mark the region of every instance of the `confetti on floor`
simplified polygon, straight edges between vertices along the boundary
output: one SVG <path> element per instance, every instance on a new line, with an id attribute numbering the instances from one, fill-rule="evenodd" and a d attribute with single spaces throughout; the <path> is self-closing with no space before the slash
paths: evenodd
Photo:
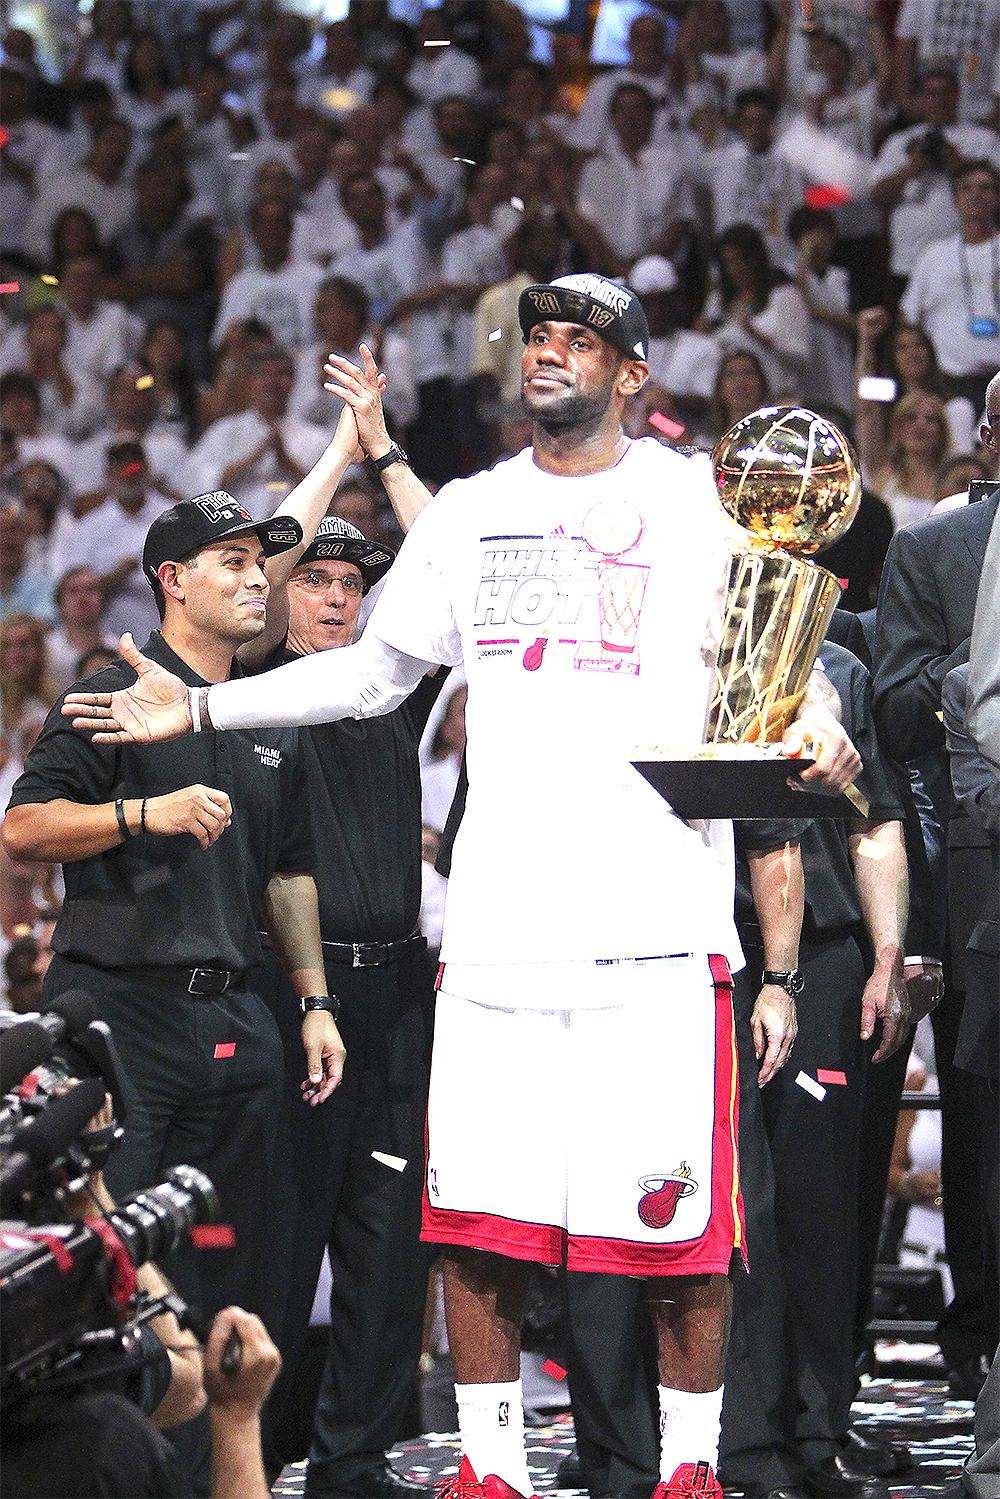
<path id="1" fill-rule="evenodd" d="M 874 1378 L 864 1386 L 852 1410 L 853 1422 L 869 1436 L 905 1443 L 913 1455 L 913 1469 L 890 1485 L 891 1499 L 942 1499 L 954 1491 L 954 1478 L 972 1447 L 973 1403 L 953 1399 L 944 1383 L 932 1381 L 896 1381 Z M 568 1413 L 547 1418 L 547 1424 L 527 1427 L 526 1440 L 529 1468 L 535 1493 L 586 1497 L 583 1490 L 558 1487 L 557 1474 L 561 1463 L 576 1456 L 572 1420 Z M 394 1467 L 407 1478 L 427 1486 L 428 1499 L 432 1499 L 435 1484 L 457 1473 L 460 1451 L 458 1434 L 433 1432 L 398 1445 L 390 1455 Z M 295 1499 L 304 1493 L 306 1463 L 289 1464 L 271 1492 L 278 1499 Z"/>

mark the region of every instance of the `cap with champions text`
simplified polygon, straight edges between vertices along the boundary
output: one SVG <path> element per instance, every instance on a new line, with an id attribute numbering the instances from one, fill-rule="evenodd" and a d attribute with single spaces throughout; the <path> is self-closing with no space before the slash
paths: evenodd
<path id="1" fill-rule="evenodd" d="M 318 560 L 334 559 L 345 561 L 357 567 L 361 573 L 364 594 L 383 577 L 393 562 L 395 555 L 391 549 L 381 544 L 368 541 L 359 529 L 340 517 L 328 516 L 319 525 L 315 538 L 302 555 L 299 565 Z"/>
<path id="2" fill-rule="evenodd" d="M 541 322 L 552 320 L 589 326 L 626 357 L 647 361 L 650 335 L 645 312 L 637 295 L 628 288 L 595 273 L 579 273 L 559 278 L 551 283 L 528 286 L 520 295 L 518 306 L 519 323 L 526 343 L 532 328 Z"/>
<path id="3" fill-rule="evenodd" d="M 150 526 L 144 543 L 142 565 L 148 581 L 156 581 L 159 566 L 166 561 L 181 561 L 212 543 L 242 532 L 254 531 L 266 556 L 271 556 L 299 545 L 303 536 L 301 527 L 294 517 L 279 515 L 258 523 L 227 491 L 214 491 L 178 503 L 163 512 Z"/>

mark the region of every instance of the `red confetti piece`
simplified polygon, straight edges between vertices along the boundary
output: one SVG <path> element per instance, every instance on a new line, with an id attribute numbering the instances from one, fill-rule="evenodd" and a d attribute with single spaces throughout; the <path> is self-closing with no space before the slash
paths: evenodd
<path id="1" fill-rule="evenodd" d="M 215 1048 L 214 1053 L 215 1059 L 225 1058 L 229 1058 L 234 1055 L 236 1047 L 236 1043 L 233 1042 L 229 1043 L 218 1043 Z"/>
<path id="2" fill-rule="evenodd" d="M 840 1070 L 817 1069 L 816 1076 L 818 1082 L 825 1085 L 834 1085 L 847 1086 L 847 1081 L 846 1074 Z"/>
<path id="3" fill-rule="evenodd" d="M 566 1378 L 567 1371 L 550 1359 L 547 1359 L 543 1365 L 543 1371 L 555 1380 L 560 1381 Z"/>
<path id="4" fill-rule="evenodd" d="M 851 198 L 851 193 L 845 186 L 838 184 L 815 184 L 807 187 L 804 193 L 804 200 L 807 206 L 815 209 L 835 207 L 849 202 Z"/>
<path id="5" fill-rule="evenodd" d="M 9 131 L 4 127 L 0 127 L 0 150 L 9 143 L 10 137 Z"/>
<path id="6" fill-rule="evenodd" d="M 841 588 L 846 590 L 849 585 L 849 579 L 845 577 L 836 579 L 838 582 Z"/>
<path id="7" fill-rule="evenodd" d="M 190 1232 L 190 1239 L 193 1246 L 199 1249 L 222 1248 L 231 1248 L 236 1246 L 236 1235 L 232 1226 L 228 1224 L 204 1224 L 193 1227 Z"/>
<path id="8" fill-rule="evenodd" d="M 39 1086 L 39 1080 L 37 1074 L 33 1072 L 27 1075 L 18 1086 L 16 1091 L 21 1099 L 26 1100 L 34 1097 L 38 1090 Z"/>
<path id="9" fill-rule="evenodd" d="M 674 421 L 658 411 L 653 411 L 648 418 L 649 424 L 672 439 L 677 439 L 682 435 L 685 429 L 683 425 Z"/>
<path id="10" fill-rule="evenodd" d="M 138 461 L 134 461 L 123 466 L 120 471 L 122 477 L 135 477 L 142 473 L 144 469 L 144 464 Z"/>
<path id="11" fill-rule="evenodd" d="M 20 290 L 19 283 L 15 281 L 0 284 L 0 294 L 5 293 L 16 293 Z"/>

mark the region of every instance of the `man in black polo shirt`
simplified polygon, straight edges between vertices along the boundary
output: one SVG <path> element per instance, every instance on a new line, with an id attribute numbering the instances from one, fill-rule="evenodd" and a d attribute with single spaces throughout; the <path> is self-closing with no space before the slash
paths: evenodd
<path id="1" fill-rule="evenodd" d="M 433 1008 L 432 974 L 417 926 L 421 889 L 419 740 L 441 681 L 430 677 L 396 711 L 378 718 L 322 724 L 300 731 L 317 837 L 316 876 L 324 954 L 331 988 L 340 1001 L 339 1025 L 350 1057 L 342 1084 L 326 1109 L 312 1113 L 299 1096 L 287 981 L 270 955 L 266 993 L 286 1042 L 285 1125 L 290 1146 L 272 1221 L 275 1282 L 287 1296 L 278 1340 L 285 1362 L 268 1414 L 273 1458 L 299 1456 L 280 1431 L 284 1403 L 293 1399 L 323 1248 L 328 1245 L 332 1271 L 330 1340 L 314 1420 L 307 1493 L 384 1496 L 423 1492 L 389 1467 L 384 1455 L 398 1435 L 419 1358 L 429 1251 L 419 1243 L 425 1113 Z M 347 522 L 332 516 L 324 520 L 288 580 L 288 643 L 263 664 L 268 667 L 350 643 L 357 633 L 363 595 L 388 571 L 393 555 Z"/>
<path id="2" fill-rule="evenodd" d="M 344 1053 L 325 989 L 300 741 L 296 730 L 260 730 L 191 738 L 168 745 L 123 747 L 98 744 L 72 732 L 56 703 L 15 787 L 4 825 L 4 846 L 17 857 L 63 862 L 67 898 L 52 941 L 55 954 L 44 983 L 46 1000 L 75 987 L 91 992 L 121 1051 L 132 1094 L 124 1142 L 108 1164 L 109 1185 L 117 1196 L 158 1179 L 179 1161 L 197 1165 L 213 1179 L 236 1244 L 200 1258 L 176 1256 L 170 1270 L 181 1294 L 211 1314 L 235 1300 L 252 1310 L 260 1301 L 262 1223 L 281 1087 L 281 1043 L 268 1007 L 244 982 L 261 957 L 258 927 L 262 916 L 302 1006 L 302 1031 L 313 1103 L 327 1098 L 339 1080 Z M 164 621 L 144 650 L 192 686 L 240 674 L 234 652 L 263 633 L 268 589 L 264 559 L 301 543 L 301 528 L 285 515 L 256 525 L 229 495 L 219 492 L 175 505 L 149 527 L 142 562 Z M 89 680 L 117 688 L 135 681 L 134 670 L 121 660 Z"/>

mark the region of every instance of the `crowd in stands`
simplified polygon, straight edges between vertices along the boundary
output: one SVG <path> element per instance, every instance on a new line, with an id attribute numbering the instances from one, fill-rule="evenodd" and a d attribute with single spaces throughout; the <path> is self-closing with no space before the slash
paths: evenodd
<path id="1" fill-rule="evenodd" d="M 643 298 L 651 328 L 650 380 L 632 406 L 630 434 L 709 449 L 732 423 L 765 402 L 803 401 L 834 420 L 855 440 L 867 491 L 844 572 L 850 608 L 872 606 L 891 531 L 965 499 L 970 480 L 993 477 L 977 439 L 987 381 L 1000 365 L 1000 10 L 992 0 L 820 0 L 802 9 L 790 0 L 608 0 L 545 26 L 509 0 L 446 0 L 437 8 L 356 0 L 334 21 L 321 6 L 96 0 L 89 14 L 53 0 L 42 32 L 8 28 L 0 64 L 0 686 L 4 755 L 17 764 L 55 695 L 128 629 L 141 641 L 157 618 L 137 561 L 149 522 L 175 498 L 226 488 L 257 518 L 271 512 L 316 460 L 333 432 L 341 403 L 323 388 L 323 358 L 368 343 L 386 374 L 389 427 L 431 488 L 520 449 L 529 435 L 519 404 L 518 295 L 527 284 L 585 270 L 624 279 Z M 369 534 L 393 540 L 393 517 L 375 477 L 358 467 L 337 506 Z"/>

